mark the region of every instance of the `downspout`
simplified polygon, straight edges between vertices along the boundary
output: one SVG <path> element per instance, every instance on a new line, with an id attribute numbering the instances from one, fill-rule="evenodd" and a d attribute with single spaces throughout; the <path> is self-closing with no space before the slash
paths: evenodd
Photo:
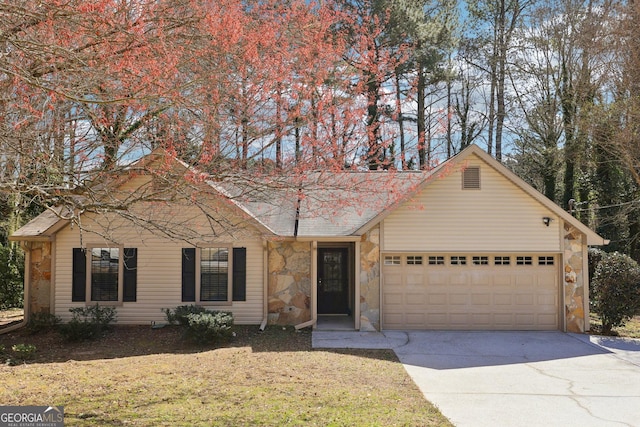
<path id="1" fill-rule="evenodd" d="M 261 324 L 259 328 L 260 331 L 264 331 L 267 325 L 268 321 L 268 281 L 269 277 L 268 272 L 268 245 L 267 240 L 263 237 L 263 319 Z"/>
<path id="2" fill-rule="evenodd" d="M 23 319 L 20 323 L 12 325 L 8 327 L 0 329 L 0 335 L 3 334 L 8 333 L 21 328 L 27 325 L 29 321 L 30 310 L 29 297 L 31 270 L 31 245 L 24 241 L 21 246 L 25 253 L 24 287 L 23 303 L 24 311 Z"/>

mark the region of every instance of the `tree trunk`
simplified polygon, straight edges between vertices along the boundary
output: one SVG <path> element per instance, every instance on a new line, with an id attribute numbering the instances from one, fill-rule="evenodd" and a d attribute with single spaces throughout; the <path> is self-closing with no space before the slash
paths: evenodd
<path id="1" fill-rule="evenodd" d="M 417 72 L 418 72 L 417 81 L 417 121 L 418 143 L 418 151 L 419 169 L 423 170 L 428 167 L 427 162 L 426 130 L 425 113 L 425 100 L 426 80 L 425 71 L 423 68 L 421 63 L 419 62 Z"/>

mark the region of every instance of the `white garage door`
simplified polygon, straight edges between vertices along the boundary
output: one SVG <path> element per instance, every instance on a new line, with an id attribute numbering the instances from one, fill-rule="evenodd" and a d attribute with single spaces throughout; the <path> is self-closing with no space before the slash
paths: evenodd
<path id="1" fill-rule="evenodd" d="M 478 254 L 388 254 L 383 256 L 383 272 L 382 315 L 383 329 L 443 329 L 466 330 L 559 330 L 559 267 L 558 256 L 553 254 Z"/>

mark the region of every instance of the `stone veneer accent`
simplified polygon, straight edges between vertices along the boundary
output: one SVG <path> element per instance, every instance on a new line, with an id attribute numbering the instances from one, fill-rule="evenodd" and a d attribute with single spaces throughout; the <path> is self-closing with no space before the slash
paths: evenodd
<path id="1" fill-rule="evenodd" d="M 50 298 L 52 271 L 51 242 L 32 242 L 30 252 L 31 257 L 30 262 L 30 284 L 29 307 L 31 313 L 51 313 L 51 302 Z"/>
<path id="2" fill-rule="evenodd" d="M 568 332 L 581 333 L 585 333 L 586 317 L 584 307 L 586 283 L 583 266 L 584 256 L 583 246 L 584 236 L 577 230 L 568 224 L 564 224 L 564 277 L 563 281 L 565 305 L 565 312 L 566 328 Z"/>
<path id="3" fill-rule="evenodd" d="M 360 331 L 376 331 L 380 329 L 380 232 L 378 226 L 362 236 L 360 246 Z"/>
<path id="4" fill-rule="evenodd" d="M 268 324 L 293 325 L 305 322 L 311 319 L 310 295 L 311 291 L 311 242 L 297 242 L 268 242 L 268 269 L 269 273 L 268 294 Z"/>

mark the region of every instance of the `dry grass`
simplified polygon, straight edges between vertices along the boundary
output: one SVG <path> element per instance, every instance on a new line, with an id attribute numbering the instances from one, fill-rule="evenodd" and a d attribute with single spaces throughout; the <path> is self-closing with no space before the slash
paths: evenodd
<path id="1" fill-rule="evenodd" d="M 625 323 L 623 326 L 613 329 L 613 334 L 621 337 L 636 338 L 640 338 L 640 315 L 634 317 Z M 590 317 L 591 331 L 592 334 L 599 334 L 601 330 L 601 321 L 597 315 L 593 313 L 590 313 Z"/>
<path id="2" fill-rule="evenodd" d="M 56 332 L 27 336 L 24 332 L 0 335 L 0 344 L 9 349 L 13 343 L 33 343 L 38 349 L 35 359 L 19 366 L 0 366 L 0 401 L 4 405 L 64 405 L 66 425 L 134 425 L 147 426 L 178 425 L 191 426 L 200 425 L 233 426 L 239 425 L 282 426 L 338 426 L 373 425 L 438 426 L 450 424 L 422 395 L 390 350 L 319 351 L 311 349 L 310 332 L 271 327 L 261 334 L 256 327 L 237 327 L 237 337 L 233 342 L 206 348 L 194 346 L 181 339 L 179 329 L 171 327 L 155 330 L 145 327 L 120 327 L 99 341 L 74 344 L 63 343 Z"/>

